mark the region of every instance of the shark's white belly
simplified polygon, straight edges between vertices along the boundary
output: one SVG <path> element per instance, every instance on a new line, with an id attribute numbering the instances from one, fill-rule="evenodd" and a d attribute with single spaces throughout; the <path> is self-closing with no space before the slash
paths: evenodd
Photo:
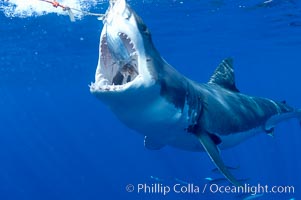
<path id="1" fill-rule="evenodd" d="M 157 84 L 151 88 L 140 90 L 142 89 L 137 89 L 134 94 L 132 94 L 128 97 L 124 94 L 122 101 L 118 102 L 109 102 L 112 104 L 111 109 L 122 122 L 130 128 L 137 131 L 139 134 L 153 138 L 153 140 L 158 140 L 158 142 L 163 143 L 168 145 L 174 143 L 179 149 L 183 146 L 188 150 L 187 148 L 194 145 L 189 145 L 195 141 L 197 145 L 198 143 L 195 138 L 192 134 L 186 132 L 185 130 L 188 126 L 188 120 L 187 111 L 176 108 L 173 104 L 169 102 L 164 98 L 160 96 L 160 88 Z"/>
<path id="2" fill-rule="evenodd" d="M 188 124 L 187 117 L 183 113 L 181 109 L 178 109 L 164 98 L 160 96 L 160 86 L 155 86 L 146 92 L 144 91 L 138 92 L 136 93 L 140 95 L 135 95 L 135 101 L 131 100 L 129 103 L 124 99 L 124 106 L 112 106 L 111 108 L 118 118 L 129 127 L 137 131 L 142 135 L 160 139 L 166 139 L 182 133 Z"/>
<path id="3" fill-rule="evenodd" d="M 158 143 L 165 144 L 180 149 L 191 151 L 204 151 L 204 150 L 197 137 L 193 134 L 186 131 L 186 129 L 189 125 L 188 106 L 186 105 L 183 110 L 177 108 L 171 103 L 164 98 L 160 96 L 160 87 L 156 86 L 146 92 L 141 91 L 137 91 L 140 95 L 136 95 L 135 102 L 124 99 L 123 100 L 124 105 L 111 107 L 113 111 L 122 122 L 132 129 L 145 136 L 151 137 L 153 141 L 158 141 Z M 231 147 L 254 135 L 256 131 L 247 131 L 249 132 L 232 134 L 225 136 L 220 136 L 217 134 L 222 140 L 222 142 L 219 146 L 221 149 Z"/>

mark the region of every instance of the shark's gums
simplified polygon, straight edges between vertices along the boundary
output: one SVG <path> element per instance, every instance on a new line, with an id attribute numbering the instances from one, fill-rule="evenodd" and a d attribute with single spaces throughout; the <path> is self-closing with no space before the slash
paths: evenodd
<path id="1" fill-rule="evenodd" d="M 250 96 L 240 93 L 235 84 L 234 72 L 231 59 L 223 60 L 207 83 L 199 84 L 183 76 L 172 67 L 162 58 L 152 42 L 151 35 L 147 27 L 142 20 L 130 7 L 124 0 L 118 0 L 111 3 L 109 8 L 104 17 L 104 24 L 100 39 L 99 59 L 95 77 L 95 82 L 91 84 L 90 90 L 95 96 L 108 105 L 122 122 L 144 136 L 144 146 L 149 149 L 159 149 L 165 146 L 169 146 L 190 151 L 206 151 L 219 170 L 232 184 L 240 185 L 239 181 L 234 178 L 222 161 L 219 150 L 233 146 L 260 132 L 272 134 L 275 125 L 280 122 L 292 118 L 301 119 L 301 110 L 295 109 L 289 106 L 284 102 L 277 102 L 269 99 Z"/>

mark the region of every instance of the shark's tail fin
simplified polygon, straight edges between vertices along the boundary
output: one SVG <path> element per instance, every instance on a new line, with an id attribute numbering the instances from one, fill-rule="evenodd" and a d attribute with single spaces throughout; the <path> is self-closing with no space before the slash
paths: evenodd
<path id="1" fill-rule="evenodd" d="M 297 109 L 297 110 L 290 112 L 280 114 L 273 116 L 269 119 L 266 121 L 264 129 L 267 130 L 271 130 L 279 123 L 286 120 L 290 119 L 295 118 L 299 120 L 300 125 L 301 127 L 301 109 Z"/>

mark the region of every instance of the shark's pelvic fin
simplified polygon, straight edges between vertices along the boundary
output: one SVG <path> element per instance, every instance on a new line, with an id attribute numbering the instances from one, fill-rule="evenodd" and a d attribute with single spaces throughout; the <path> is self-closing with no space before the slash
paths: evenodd
<path id="1" fill-rule="evenodd" d="M 228 58 L 224 60 L 223 60 L 217 68 L 214 73 L 211 77 L 208 83 L 211 84 L 216 84 L 224 88 L 235 92 L 239 92 L 240 91 L 236 88 L 235 81 L 235 76 L 233 66 L 233 60 L 232 58 Z"/>
<path id="2" fill-rule="evenodd" d="M 209 133 L 203 132 L 197 136 L 200 142 L 206 151 L 213 162 L 220 171 L 230 182 L 236 186 L 240 186 L 241 184 L 236 179 L 230 172 L 223 162 L 223 161 L 220 155 L 219 151 L 217 147 L 213 141 L 208 134 Z"/>
<path id="3" fill-rule="evenodd" d="M 145 135 L 144 141 L 144 145 L 147 149 L 152 150 L 158 150 L 164 147 L 166 145 L 164 144 L 158 143 L 158 141 L 153 138 L 146 136 Z"/>

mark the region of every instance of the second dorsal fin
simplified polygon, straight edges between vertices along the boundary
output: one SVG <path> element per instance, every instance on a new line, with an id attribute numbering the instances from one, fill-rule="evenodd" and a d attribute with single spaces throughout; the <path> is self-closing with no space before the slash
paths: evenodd
<path id="1" fill-rule="evenodd" d="M 233 62 L 232 58 L 228 58 L 224 60 L 223 60 L 217 68 L 214 73 L 211 77 L 208 83 L 211 84 L 216 84 L 224 88 L 235 92 L 239 92 L 239 91 L 236 87 L 235 82 L 235 78 L 233 66 Z"/>

